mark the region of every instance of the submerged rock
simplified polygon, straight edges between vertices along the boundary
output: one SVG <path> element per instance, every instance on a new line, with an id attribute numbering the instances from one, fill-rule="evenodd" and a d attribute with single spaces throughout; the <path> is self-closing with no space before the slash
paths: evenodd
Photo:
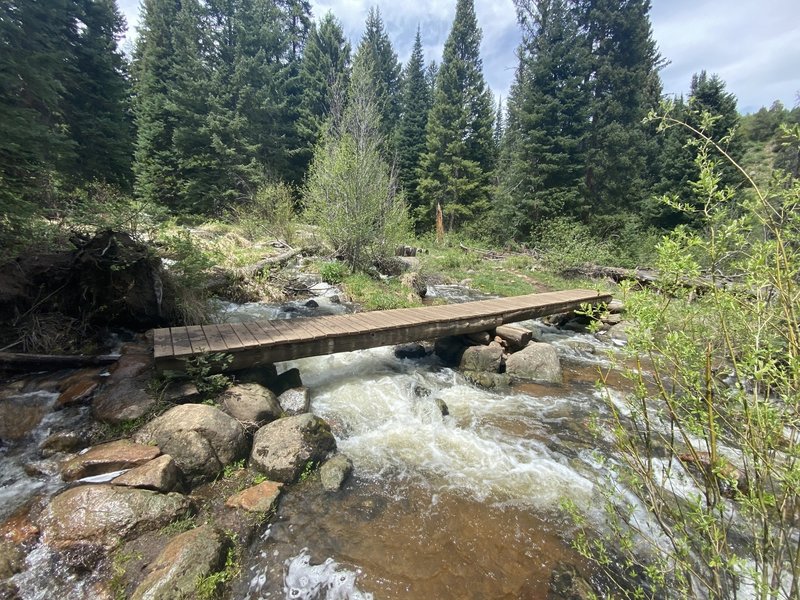
<path id="1" fill-rule="evenodd" d="M 288 416 L 293 416 L 309 412 L 310 408 L 310 396 L 307 388 L 303 387 L 288 389 L 278 397 L 278 401 L 283 412 Z"/>
<path id="2" fill-rule="evenodd" d="M 271 479 L 283 482 L 295 482 L 309 461 L 317 462 L 323 460 L 329 452 L 336 449 L 335 440 L 326 421 L 309 413 L 292 417 L 287 417 L 271 423 L 259 429 L 254 438 L 250 459 L 251 466 L 262 472 Z"/>
<path id="3" fill-rule="evenodd" d="M 127 472 L 113 479 L 111 483 L 115 485 L 152 490 L 162 492 L 169 492 L 174 491 L 179 487 L 182 475 L 173 458 L 165 454 Z"/>
<path id="4" fill-rule="evenodd" d="M 235 419 L 214 407 L 202 404 L 187 404 L 173 408 L 144 426 L 133 439 L 140 443 L 156 443 L 164 453 L 171 455 L 184 475 L 188 484 L 192 486 L 215 478 L 225 466 L 245 456 L 247 451 L 247 443 L 244 427 Z"/>
<path id="5" fill-rule="evenodd" d="M 439 398 L 435 398 L 435 402 L 442 416 L 444 417 L 449 415 L 449 408 L 443 399 Z"/>
<path id="6" fill-rule="evenodd" d="M 95 484 L 74 487 L 52 498 L 40 521 L 44 542 L 52 547 L 60 548 L 76 544 L 90 543 L 107 547 L 139 534 L 162 527 L 190 512 L 190 505 L 187 498 L 179 494 L 162 494 L 147 490 Z"/>
<path id="7" fill-rule="evenodd" d="M 531 342 L 522 350 L 511 355 L 506 362 L 506 371 L 508 375 L 517 378 L 550 383 L 562 383 L 562 371 L 557 351 L 553 346 L 543 343 Z"/>
<path id="8" fill-rule="evenodd" d="M 134 443 L 127 440 L 120 440 L 114 442 L 98 445 L 79 455 L 65 461 L 61 466 L 62 478 L 66 481 L 71 481 L 115 471 L 137 467 L 157 457 L 161 453 L 158 447 Z"/>
<path id="9" fill-rule="evenodd" d="M 463 375 L 471 382 L 484 388 L 489 389 L 505 389 L 509 387 L 511 382 L 510 376 L 506 373 L 495 373 L 484 371 L 463 371 Z"/>
<path id="10" fill-rule="evenodd" d="M 253 424 L 257 427 L 281 417 L 282 411 L 281 405 L 273 392 L 259 383 L 244 383 L 231 386 L 220 396 L 218 400 L 226 412 L 240 422 L 246 424 Z"/>
<path id="11" fill-rule="evenodd" d="M 197 598 L 197 585 L 200 580 L 224 568 L 229 541 L 223 533 L 210 525 L 204 525 L 174 537 L 150 566 L 148 574 L 131 596 L 131 600 L 172 600 L 178 598 Z"/>
<path id="12" fill-rule="evenodd" d="M 352 472 L 353 466 L 349 458 L 342 454 L 337 454 L 325 462 L 320 469 L 320 474 L 322 487 L 327 491 L 338 491 Z"/>

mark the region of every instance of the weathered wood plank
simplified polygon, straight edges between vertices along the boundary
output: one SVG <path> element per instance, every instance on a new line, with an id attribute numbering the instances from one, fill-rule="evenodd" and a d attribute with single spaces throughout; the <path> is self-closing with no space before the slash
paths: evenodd
<path id="1" fill-rule="evenodd" d="M 225 352 L 229 347 L 220 331 L 218 326 L 214 324 L 204 325 L 203 330 L 208 341 L 209 345 L 209 350 L 212 352 Z M 237 347 L 241 347 L 240 343 Z"/>
<path id="2" fill-rule="evenodd" d="M 187 326 L 187 333 L 192 349 L 192 354 L 201 354 L 209 351 L 210 345 L 206 337 L 202 326 Z"/>
<path id="3" fill-rule="evenodd" d="M 244 347 L 254 346 L 260 344 L 259 340 L 257 339 L 243 323 L 228 323 L 227 325 L 238 337 Z"/>
<path id="4" fill-rule="evenodd" d="M 159 329 L 155 329 L 153 333 L 154 337 L 154 358 L 159 358 L 165 356 L 171 356 L 174 354 L 171 331 L 167 328 L 161 328 Z"/>
<path id="5" fill-rule="evenodd" d="M 177 327 L 171 329 L 173 346 L 174 356 L 179 357 L 184 356 L 188 356 L 192 354 L 192 348 L 186 327 Z"/>

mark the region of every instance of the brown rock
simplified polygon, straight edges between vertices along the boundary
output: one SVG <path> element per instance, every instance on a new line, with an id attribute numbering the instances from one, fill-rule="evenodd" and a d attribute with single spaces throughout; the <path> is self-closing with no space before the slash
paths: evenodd
<path id="1" fill-rule="evenodd" d="M 153 459 L 161 453 L 157 446 L 138 444 L 125 440 L 121 440 L 93 447 L 86 452 L 65 461 L 62 465 L 62 478 L 66 481 L 71 481 L 124 469 L 128 469 L 140 466 Z"/>
<path id="2" fill-rule="evenodd" d="M 22 570 L 24 561 L 24 553 L 18 545 L 5 540 L 0 539 L 0 580 L 8 579 Z"/>
<path id="3" fill-rule="evenodd" d="M 130 600 L 172 600 L 178 598 L 197 598 L 197 585 L 198 581 L 223 568 L 229 543 L 224 534 L 210 525 L 205 525 L 181 534 L 172 539 L 152 564 L 146 577 L 133 593 Z"/>
<path id="4" fill-rule="evenodd" d="M 86 447 L 90 443 L 86 436 L 74 431 L 60 431 L 54 433 L 49 436 L 41 443 L 40 448 L 42 456 L 46 458 L 58 453 L 71 453 L 76 452 Z"/>
<path id="5" fill-rule="evenodd" d="M 107 485 L 90 484 L 72 488 L 52 498 L 40 521 L 44 542 L 53 547 L 60 548 L 87 543 L 109 547 L 125 539 L 162 527 L 190 512 L 189 500 L 180 494 L 161 494 L 153 491 Z"/>
<path id="6" fill-rule="evenodd" d="M 181 473 L 171 456 L 166 454 L 158 457 L 117 477 L 111 481 L 111 485 L 116 485 L 153 490 L 161 492 L 169 492 L 174 491 L 178 488 L 181 478 Z"/>
<path id="7" fill-rule="evenodd" d="M 0 538 L 15 544 L 20 544 L 32 541 L 39 535 L 39 527 L 31 521 L 30 511 L 31 507 L 29 504 L 19 509 L 0 525 Z"/>
<path id="8" fill-rule="evenodd" d="M 57 400 L 57 406 L 63 407 L 86 402 L 90 399 L 95 391 L 99 386 L 98 382 L 89 379 L 85 379 L 73 383 L 62 391 Z"/>
<path id="9" fill-rule="evenodd" d="M 98 420 L 111 424 L 118 424 L 144 416 L 156 404 L 156 399 L 150 396 L 147 390 L 150 379 L 148 375 L 122 380 L 112 377 L 95 396 L 92 405 L 92 413 Z"/>
<path id="10" fill-rule="evenodd" d="M 252 512 L 267 512 L 272 508 L 280 495 L 283 484 L 278 482 L 269 481 L 265 481 L 261 483 L 246 489 L 230 497 L 226 500 L 225 505 L 232 508 L 237 508 Z"/>

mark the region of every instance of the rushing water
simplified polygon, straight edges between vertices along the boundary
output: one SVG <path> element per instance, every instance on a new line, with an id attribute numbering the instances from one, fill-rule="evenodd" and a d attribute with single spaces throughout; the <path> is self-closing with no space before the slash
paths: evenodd
<path id="1" fill-rule="evenodd" d="M 275 523 L 251 547 L 242 579 L 234 588 L 233 597 L 251 600 L 263 598 L 546 598 L 552 571 L 561 564 L 572 565 L 588 577 L 592 574 L 570 546 L 571 524 L 558 505 L 569 497 L 588 515 L 600 520 L 595 487 L 600 468 L 594 457 L 596 442 L 588 431 L 589 419 L 607 410 L 592 385 L 607 349 L 590 336 L 566 334 L 531 321 L 566 359 L 564 386 L 529 385 L 501 393 L 478 388 L 433 357 L 420 360 L 397 359 L 390 347 L 305 359 L 279 365 L 280 369 L 298 367 L 312 394 L 312 411 L 330 422 L 340 450 L 354 462 L 354 475 L 341 491 L 331 495 L 310 481 L 282 497 Z M 435 400 L 444 400 L 450 413 L 443 417 Z"/>

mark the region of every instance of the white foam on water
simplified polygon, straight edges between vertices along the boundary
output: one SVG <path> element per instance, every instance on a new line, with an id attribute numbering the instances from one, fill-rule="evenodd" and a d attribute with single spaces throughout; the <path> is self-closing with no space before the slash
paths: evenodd
<path id="1" fill-rule="evenodd" d="M 326 559 L 323 563 L 316 565 L 311 565 L 311 557 L 306 547 L 298 555 L 287 560 L 284 578 L 284 592 L 286 600 L 373 600 L 373 594 L 361 592 L 356 585 L 356 580 L 359 573 L 341 566 L 331 558 Z"/>

